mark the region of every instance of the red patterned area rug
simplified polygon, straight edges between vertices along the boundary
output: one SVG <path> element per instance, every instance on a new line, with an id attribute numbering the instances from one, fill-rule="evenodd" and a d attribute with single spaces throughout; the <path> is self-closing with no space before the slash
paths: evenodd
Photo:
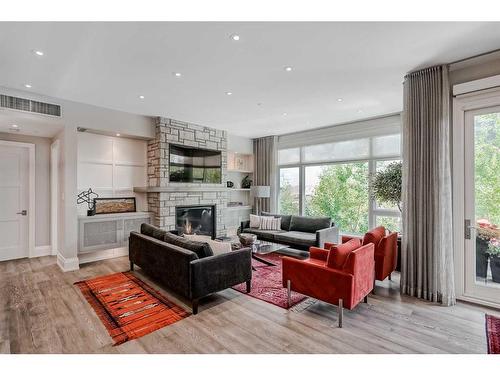
<path id="1" fill-rule="evenodd" d="M 135 339 L 183 319 L 190 314 L 172 302 L 141 280 L 137 278 L 130 272 L 122 272 L 74 283 L 79 288 L 102 322 L 116 345 Z"/>
<path id="2" fill-rule="evenodd" d="M 486 324 L 486 333 L 488 348 L 488 354 L 500 354 L 500 317 L 496 317 L 491 315 L 485 314 Z"/>
<path id="3" fill-rule="evenodd" d="M 258 256 L 277 265 L 275 266 L 268 266 L 252 258 L 252 264 L 255 269 L 252 275 L 251 293 L 246 293 L 246 285 L 242 284 L 236 285 L 233 289 L 256 298 L 280 307 L 287 309 L 287 290 L 282 285 L 282 266 L 281 255 L 272 252 L 271 254 L 259 255 Z M 290 308 L 307 298 L 306 296 L 292 291 L 291 296 L 291 301 Z"/>

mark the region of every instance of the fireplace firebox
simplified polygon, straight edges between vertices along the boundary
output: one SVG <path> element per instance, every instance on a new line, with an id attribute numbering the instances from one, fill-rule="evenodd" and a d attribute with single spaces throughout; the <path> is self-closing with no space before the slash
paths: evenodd
<path id="1" fill-rule="evenodd" d="M 216 209 L 215 205 L 193 205 L 191 206 L 178 206 L 175 208 L 176 214 L 176 231 L 180 234 L 191 234 L 206 235 L 211 236 L 213 240 L 216 235 Z"/>

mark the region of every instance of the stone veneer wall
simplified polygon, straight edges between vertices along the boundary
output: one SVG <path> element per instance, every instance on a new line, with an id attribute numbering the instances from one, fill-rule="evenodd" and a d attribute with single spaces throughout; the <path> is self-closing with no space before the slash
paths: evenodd
<path id="1" fill-rule="evenodd" d="M 224 211 L 227 206 L 229 197 L 226 189 L 227 151 L 227 132 L 189 123 L 179 121 L 162 117 L 156 119 L 155 139 L 148 142 L 148 187 L 165 187 L 174 186 L 179 191 L 171 192 L 153 192 L 147 193 L 148 199 L 148 209 L 155 214 L 154 220 L 156 225 L 168 230 L 175 230 L 175 207 L 189 205 L 216 205 L 217 231 L 218 236 L 227 235 L 227 229 L 224 217 Z M 169 183 L 169 165 L 168 161 L 169 153 L 169 144 L 174 144 L 221 151 L 222 161 L 222 167 L 221 184 L 179 183 Z M 207 191 L 202 190 L 207 187 Z"/>

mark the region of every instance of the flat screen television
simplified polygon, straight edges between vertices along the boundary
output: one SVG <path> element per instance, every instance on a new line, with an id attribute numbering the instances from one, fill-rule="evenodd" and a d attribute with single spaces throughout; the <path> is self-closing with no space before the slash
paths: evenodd
<path id="1" fill-rule="evenodd" d="M 170 144 L 169 147 L 169 174 L 170 182 L 201 183 L 221 183 L 221 161 L 222 159 L 220 151 L 188 147 Z"/>

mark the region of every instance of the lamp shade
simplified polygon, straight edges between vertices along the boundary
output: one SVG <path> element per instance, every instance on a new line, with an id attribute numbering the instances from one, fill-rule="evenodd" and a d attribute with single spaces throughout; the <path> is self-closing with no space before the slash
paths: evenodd
<path id="1" fill-rule="evenodd" d="M 251 193 L 254 198 L 270 198 L 270 186 L 251 186 Z"/>

